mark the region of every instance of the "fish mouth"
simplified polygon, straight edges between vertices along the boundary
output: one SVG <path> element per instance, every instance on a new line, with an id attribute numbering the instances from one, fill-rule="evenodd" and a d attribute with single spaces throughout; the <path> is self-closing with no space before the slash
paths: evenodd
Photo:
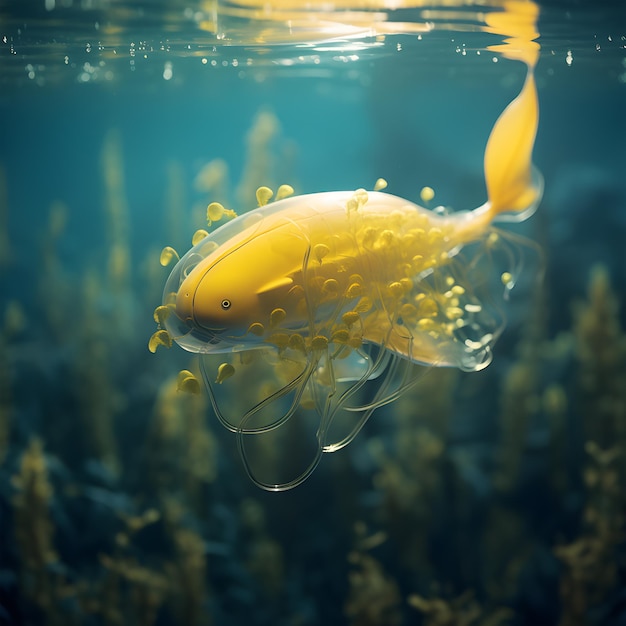
<path id="1" fill-rule="evenodd" d="M 165 326 L 172 339 L 184 349 L 190 352 L 199 353 L 219 352 L 224 350 L 227 343 L 225 340 L 226 328 L 218 327 L 209 328 L 199 325 L 193 316 L 188 315 L 180 316 L 178 306 L 165 321 Z"/>
<path id="2" fill-rule="evenodd" d="M 211 332 L 194 324 L 192 327 L 186 327 L 186 332 L 177 336 L 172 336 L 178 345 L 189 352 L 201 354 L 226 352 L 232 350 L 232 343 L 221 333 L 215 332 Z"/>

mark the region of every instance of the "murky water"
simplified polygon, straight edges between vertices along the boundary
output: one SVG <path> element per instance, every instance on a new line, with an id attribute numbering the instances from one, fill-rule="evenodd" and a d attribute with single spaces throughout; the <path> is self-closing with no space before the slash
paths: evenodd
<path id="1" fill-rule="evenodd" d="M 336 12 L 276 2 L 274 13 L 251 2 L 46 2 L 0 5 L 0 624 L 37 624 L 603 624 L 626 624 L 623 590 L 625 452 L 626 204 L 626 16 L 621 2 L 539 4 L 539 60 L 535 69 L 540 115 L 533 160 L 545 179 L 544 199 L 531 219 L 502 228 L 538 243 L 541 254 L 526 248 L 518 281 L 503 309 L 508 323 L 494 348 L 493 363 L 481 373 L 434 367 L 397 401 L 375 411 L 363 430 L 347 448 L 324 456 L 315 475 L 289 493 L 265 493 L 250 482 L 238 455 L 237 438 L 218 423 L 207 395 L 178 392 L 176 378 L 182 368 L 200 375 L 195 357 L 176 347 L 147 351 L 167 274 L 158 257 L 166 245 L 184 254 L 196 229 L 206 228 L 206 205 L 216 200 L 242 214 L 256 207 L 255 189 L 290 184 L 297 194 L 373 187 L 384 177 L 388 192 L 421 204 L 424 186 L 436 193 L 429 208 L 472 209 L 486 201 L 483 152 L 497 117 L 521 90 L 527 67 L 495 50 L 511 32 L 486 27 L 488 15 L 508 10 L 515 24 L 530 2 L 487 5 L 341 2 Z M 307 423 L 279 442 L 256 450 L 265 467 L 280 471 L 305 454 Z M 240 402 L 258 381 L 233 378 L 232 403 Z"/>

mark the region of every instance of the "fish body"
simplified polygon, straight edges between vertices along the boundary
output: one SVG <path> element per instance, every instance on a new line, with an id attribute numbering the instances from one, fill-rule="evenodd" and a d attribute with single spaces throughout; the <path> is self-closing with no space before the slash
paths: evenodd
<path id="1" fill-rule="evenodd" d="M 484 237 L 491 220 L 487 205 L 473 211 L 439 214 L 387 193 L 358 191 L 354 192 L 330 192 L 288 198 L 241 216 L 223 228 L 238 232 L 196 263 L 209 243 L 203 240 L 180 262 L 184 278 L 176 291 L 175 316 L 194 333 L 178 342 L 191 351 L 212 352 L 247 349 L 272 343 L 288 345 L 295 333 L 301 346 L 309 346 L 314 338 L 343 338 L 355 348 L 363 341 L 382 344 L 414 362 L 474 368 L 478 367 L 472 356 L 479 344 L 457 346 L 453 351 L 453 335 L 461 326 L 460 299 L 466 288 L 443 283 L 439 294 L 427 279 L 440 266 L 450 264 L 461 247 Z"/>

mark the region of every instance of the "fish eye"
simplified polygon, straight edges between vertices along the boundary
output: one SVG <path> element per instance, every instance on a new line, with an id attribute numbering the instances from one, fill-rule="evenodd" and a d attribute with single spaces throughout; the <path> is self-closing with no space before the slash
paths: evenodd
<path id="1" fill-rule="evenodd" d="M 228 310 L 231 306 L 231 301 L 227 299 L 223 299 L 221 302 L 221 308 L 224 310 Z"/>

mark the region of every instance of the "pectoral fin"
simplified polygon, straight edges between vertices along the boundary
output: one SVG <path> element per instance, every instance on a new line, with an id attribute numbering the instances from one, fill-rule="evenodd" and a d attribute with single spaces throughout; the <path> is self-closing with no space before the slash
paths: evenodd
<path id="1" fill-rule="evenodd" d="M 257 291 L 257 295 L 264 298 L 276 296 L 281 293 L 285 293 L 293 286 L 293 279 L 288 276 L 280 276 L 266 283 Z"/>

